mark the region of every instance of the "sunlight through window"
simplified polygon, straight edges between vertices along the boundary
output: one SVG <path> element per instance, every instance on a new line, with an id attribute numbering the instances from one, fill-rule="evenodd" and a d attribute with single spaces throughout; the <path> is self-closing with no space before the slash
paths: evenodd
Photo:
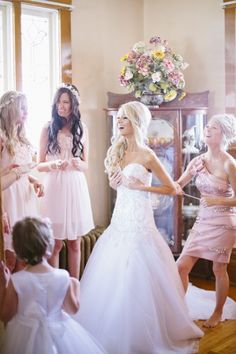
<path id="1" fill-rule="evenodd" d="M 12 26 L 12 4 L 0 1 L 0 96 L 6 91 L 14 88 L 15 86 L 13 83 L 14 74 L 13 69 L 13 45 L 12 30 L 11 32 Z M 5 30 L 8 28 L 10 30 Z"/>
<path id="2" fill-rule="evenodd" d="M 60 57 L 59 52 L 58 19 L 58 11 L 25 6 L 22 9 L 21 25 L 22 35 L 22 63 L 23 91 L 26 95 L 28 99 L 28 110 L 27 135 L 36 149 L 38 148 L 40 133 L 43 125 L 50 120 L 52 100 L 55 89 L 60 81 L 59 59 Z"/>

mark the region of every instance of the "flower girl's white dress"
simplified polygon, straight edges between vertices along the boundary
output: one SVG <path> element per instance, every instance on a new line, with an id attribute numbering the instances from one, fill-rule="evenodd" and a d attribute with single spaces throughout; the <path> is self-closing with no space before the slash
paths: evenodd
<path id="1" fill-rule="evenodd" d="M 149 193 L 141 191 L 128 189 L 122 185 L 117 189 L 117 198 L 112 220 L 110 225 L 99 239 L 90 257 L 81 281 L 81 308 L 75 318 L 102 344 L 109 354 L 187 354 L 196 352 L 199 338 L 204 334 L 190 319 L 184 299 L 184 293 L 182 285 L 173 256 L 168 246 L 156 228 Z M 140 164 L 132 163 L 124 168 L 123 173 L 125 177 L 133 176 L 147 184 L 151 184 L 151 174 Z"/>
<path id="2" fill-rule="evenodd" d="M 24 270 L 17 272 L 12 275 L 13 284 L 18 296 L 18 309 L 17 313 L 8 323 L 3 338 L 3 342 L 0 351 L 1 354 L 99 354 L 105 354 L 105 351 L 98 345 L 96 340 L 80 325 L 67 314 L 61 310 L 64 299 L 69 286 L 70 280 L 68 272 L 64 270 L 55 269 L 54 271 L 45 273 L 33 273 Z"/>

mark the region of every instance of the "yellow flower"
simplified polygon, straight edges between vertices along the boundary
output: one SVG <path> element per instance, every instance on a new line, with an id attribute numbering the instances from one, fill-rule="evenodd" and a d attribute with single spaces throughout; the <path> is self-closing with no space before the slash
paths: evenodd
<path id="1" fill-rule="evenodd" d="M 162 90 L 163 88 L 164 92 L 165 92 L 165 91 L 169 86 L 169 84 L 164 82 L 160 82 L 160 86 Z"/>
<path id="2" fill-rule="evenodd" d="M 177 94 L 178 93 L 174 90 L 172 90 L 164 96 L 164 101 L 167 102 L 171 101 L 176 98 Z"/>
<path id="3" fill-rule="evenodd" d="M 141 92 L 142 91 L 139 90 L 135 91 L 135 96 L 136 98 L 140 98 L 141 96 Z"/>
<path id="4" fill-rule="evenodd" d="M 120 61 L 123 62 L 127 60 L 128 58 L 128 54 L 126 54 L 122 57 L 121 57 Z"/>
<path id="5" fill-rule="evenodd" d="M 124 76 L 126 71 L 126 67 L 124 66 L 122 67 L 120 72 L 121 76 Z"/>
<path id="6" fill-rule="evenodd" d="M 152 92 L 156 92 L 157 90 L 157 88 L 155 84 L 153 83 L 152 82 L 149 86 L 149 90 Z"/>
<path id="7" fill-rule="evenodd" d="M 152 55 L 154 59 L 163 59 L 165 55 L 165 53 L 163 51 L 159 50 L 154 50 L 153 52 L 152 50 Z"/>
<path id="8" fill-rule="evenodd" d="M 186 92 L 183 91 L 179 97 L 178 99 L 179 101 L 183 99 L 186 95 Z"/>

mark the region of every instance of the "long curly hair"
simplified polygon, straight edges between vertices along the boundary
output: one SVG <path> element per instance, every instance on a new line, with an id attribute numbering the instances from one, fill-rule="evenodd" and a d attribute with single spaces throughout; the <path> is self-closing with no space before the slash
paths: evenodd
<path id="1" fill-rule="evenodd" d="M 17 143 L 19 142 L 28 146 L 32 146 L 26 137 L 25 133 L 24 122 L 18 124 L 19 117 L 21 113 L 21 109 L 24 108 L 27 112 L 27 103 L 26 96 L 22 92 L 12 91 L 8 91 L 1 97 L 0 102 L 0 128 L 5 140 L 5 145 L 9 155 L 13 157 L 15 154 L 15 148 Z"/>
<path id="2" fill-rule="evenodd" d="M 151 114 L 149 109 L 145 105 L 140 102 L 136 101 L 132 101 L 122 105 L 118 110 L 117 117 L 127 117 L 131 123 L 134 130 L 134 134 L 136 142 L 140 146 L 146 146 L 146 141 L 147 131 L 151 118 Z M 108 174 L 112 173 L 121 165 L 128 146 L 127 139 L 118 132 L 112 136 L 111 142 L 112 144 L 108 150 L 106 157 L 104 161 L 105 169 Z"/>
<path id="3" fill-rule="evenodd" d="M 67 122 L 65 118 L 59 116 L 57 106 L 60 98 L 63 93 L 67 93 L 69 96 L 71 106 L 70 125 L 70 130 L 73 137 L 72 140 L 73 144 L 72 151 L 73 156 L 76 157 L 80 156 L 83 152 L 84 147 L 81 141 L 83 134 L 83 128 L 81 120 L 81 115 L 79 109 L 79 100 L 78 102 L 79 93 L 77 89 L 74 85 L 68 84 L 63 84 L 63 86 L 59 87 L 54 97 L 52 108 L 52 117 L 48 129 L 48 134 L 47 153 L 51 154 L 58 153 L 61 151 L 57 138 L 58 133 L 63 127 Z"/>

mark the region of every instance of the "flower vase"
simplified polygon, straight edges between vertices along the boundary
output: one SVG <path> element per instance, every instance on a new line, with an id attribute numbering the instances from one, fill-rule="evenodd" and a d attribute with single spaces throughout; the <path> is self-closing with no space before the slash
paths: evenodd
<path id="1" fill-rule="evenodd" d="M 140 97 L 140 101 L 144 104 L 150 106 L 156 106 L 158 107 L 163 101 L 163 96 L 159 94 L 145 93 Z"/>

